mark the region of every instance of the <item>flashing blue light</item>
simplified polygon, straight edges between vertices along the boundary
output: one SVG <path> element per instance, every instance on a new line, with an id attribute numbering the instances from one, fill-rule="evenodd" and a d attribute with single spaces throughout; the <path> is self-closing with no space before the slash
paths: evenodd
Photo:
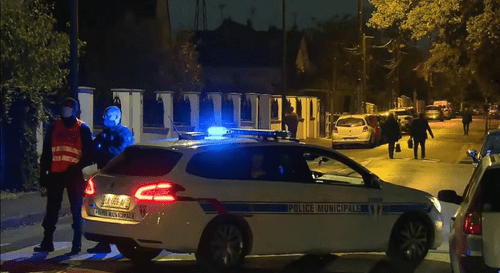
<path id="1" fill-rule="evenodd" d="M 207 131 L 209 136 L 214 137 L 219 137 L 223 136 L 228 133 L 228 130 L 224 127 L 217 127 L 213 126 L 215 127 L 209 127 Z"/>

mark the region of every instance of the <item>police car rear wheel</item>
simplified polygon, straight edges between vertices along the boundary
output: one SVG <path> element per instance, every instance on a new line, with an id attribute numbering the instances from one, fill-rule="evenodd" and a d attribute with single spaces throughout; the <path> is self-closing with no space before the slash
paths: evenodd
<path id="1" fill-rule="evenodd" d="M 160 249 L 153 249 L 145 248 L 138 246 L 132 246 L 121 244 L 116 244 L 117 248 L 119 251 L 124 257 L 136 262 L 142 263 L 143 262 L 147 262 L 153 259 L 159 255 L 161 251 Z"/>
<path id="2" fill-rule="evenodd" d="M 417 263 L 423 260 L 427 254 L 429 250 L 430 231 L 426 223 L 418 219 L 407 219 L 407 220 L 399 222 L 395 228 L 391 240 L 391 248 L 388 254 L 393 260 L 413 263 Z"/>

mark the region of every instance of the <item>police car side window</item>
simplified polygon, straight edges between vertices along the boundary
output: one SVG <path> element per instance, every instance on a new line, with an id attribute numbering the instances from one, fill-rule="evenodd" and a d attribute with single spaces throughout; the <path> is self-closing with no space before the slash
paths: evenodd
<path id="1" fill-rule="evenodd" d="M 262 156 L 262 168 L 265 174 L 259 177 L 253 179 L 259 180 L 276 181 L 287 182 L 308 183 L 312 182 L 307 172 L 307 167 L 301 159 L 300 154 L 298 149 L 293 147 L 267 147 L 262 150 L 263 154 L 256 153 L 255 156 Z M 255 168 L 252 168 L 252 175 Z"/>
<path id="2" fill-rule="evenodd" d="M 488 169 L 483 176 L 481 180 L 481 194 L 482 200 L 483 212 L 500 212 L 500 169 L 496 168 L 497 169 Z"/>
<path id="3" fill-rule="evenodd" d="M 193 156 L 189 162 L 186 168 L 187 173 L 201 177 L 213 179 L 247 180 L 252 179 L 250 175 L 251 157 L 252 151 L 247 148 L 226 149 L 228 148 L 217 148 L 213 150 L 198 153 Z"/>
<path id="4" fill-rule="evenodd" d="M 315 151 L 304 151 L 303 156 L 306 161 L 310 171 L 310 174 L 315 183 L 326 184 L 339 185 L 366 186 L 362 175 L 357 171 L 334 158 L 330 155 Z"/>

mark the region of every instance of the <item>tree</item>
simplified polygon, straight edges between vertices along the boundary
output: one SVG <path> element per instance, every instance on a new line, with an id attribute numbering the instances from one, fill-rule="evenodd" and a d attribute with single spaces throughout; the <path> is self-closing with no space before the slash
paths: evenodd
<path id="1" fill-rule="evenodd" d="M 19 122 L 20 146 L 24 153 L 22 165 L 22 178 L 24 190 L 28 190 L 35 185 L 38 175 L 35 129 L 38 123 L 47 121 L 51 113 L 43 107 L 47 100 L 48 96 L 55 94 L 55 90 L 63 85 L 69 69 L 63 69 L 61 65 L 69 61 L 69 35 L 53 31 L 56 21 L 51 13 L 52 8 L 38 0 L 2 0 L 1 17 L 1 98 L 2 104 L 1 108 L 0 123 L 10 123 L 15 117 L 15 122 Z M 10 114 L 15 111 L 15 116 Z"/>
<path id="2" fill-rule="evenodd" d="M 175 91 L 198 91 L 201 87 L 201 66 L 198 61 L 198 52 L 196 49 L 194 31 L 180 31 L 177 36 L 171 48 L 166 51 L 165 56 L 165 60 L 162 64 L 161 70 L 162 78 L 160 81 L 161 87 L 167 87 Z"/>
<path id="3" fill-rule="evenodd" d="M 376 8 L 367 25 L 377 28 L 397 30 L 401 35 L 414 40 L 421 40 L 430 36 L 433 40 L 430 58 L 425 62 L 425 68 L 433 72 L 441 72 L 451 79 L 474 79 L 479 85 L 481 90 L 486 97 L 494 95 L 498 95 L 500 82 L 500 30 L 500 0 L 482 0 L 476 1 L 458 0 L 440 1 L 436 0 L 426 1 L 398 0 L 372 0 L 371 4 Z"/>

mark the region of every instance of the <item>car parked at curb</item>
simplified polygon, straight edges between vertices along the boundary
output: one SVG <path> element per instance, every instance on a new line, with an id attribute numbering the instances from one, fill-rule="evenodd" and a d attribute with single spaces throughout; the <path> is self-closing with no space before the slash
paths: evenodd
<path id="1" fill-rule="evenodd" d="M 377 137 L 377 133 L 376 128 L 373 123 L 369 122 L 366 115 L 362 114 L 352 115 L 341 115 L 337 121 L 336 121 L 333 129 L 332 138 L 332 148 L 342 147 L 343 146 L 364 145 L 369 147 L 373 147 L 376 145 Z"/>
<path id="2" fill-rule="evenodd" d="M 467 152 L 467 156 L 471 157 L 473 160 L 474 164 L 479 164 L 482 158 L 487 155 L 500 153 L 500 128 L 493 130 L 489 131 L 485 138 L 483 142 L 483 144 L 479 153 L 474 149 L 469 149 Z"/>
<path id="3" fill-rule="evenodd" d="M 453 215 L 450 231 L 449 243 L 451 267 L 454 273 L 468 273 L 472 272 L 491 273 L 500 273 L 500 154 L 492 154 L 485 156 L 475 170 L 461 197 L 455 191 L 449 190 L 443 190 L 438 193 L 439 200 L 459 205 L 457 212 Z"/>
<path id="4" fill-rule="evenodd" d="M 194 253 L 199 264 L 212 272 L 240 267 L 247 255 L 259 254 L 321 253 L 386 251 L 390 258 L 400 262 L 415 264 L 424 259 L 429 250 L 438 248 L 443 241 L 441 207 L 436 198 L 425 192 L 385 182 L 358 163 L 337 151 L 288 139 L 288 132 L 279 131 L 212 128 L 211 133 L 180 134 L 179 140 L 167 140 L 136 144 L 128 147 L 92 178 L 88 180 L 82 211 L 84 222 L 83 230 L 86 238 L 93 241 L 105 241 L 115 244 L 122 255 L 136 263 L 154 259 L 163 249 L 176 253 Z"/>
<path id="5" fill-rule="evenodd" d="M 428 105 L 425 109 L 425 115 L 428 120 L 435 120 L 444 121 L 444 114 L 440 106 Z"/>

